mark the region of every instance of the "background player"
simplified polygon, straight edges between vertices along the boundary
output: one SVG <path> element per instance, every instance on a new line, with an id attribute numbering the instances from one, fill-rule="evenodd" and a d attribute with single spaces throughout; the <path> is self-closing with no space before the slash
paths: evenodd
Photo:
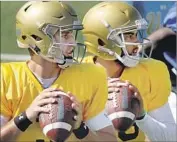
<path id="1" fill-rule="evenodd" d="M 154 141 L 176 141 L 176 125 L 171 112 L 168 102 L 168 97 L 171 91 L 171 86 L 169 74 L 167 68 L 164 63 L 150 58 L 146 55 L 140 53 L 145 45 L 143 36 L 143 32 L 145 32 L 147 27 L 147 23 L 141 16 L 139 12 L 133 7 L 123 2 L 102 2 L 90 9 L 86 14 L 83 20 L 84 29 L 83 32 L 85 39 L 85 44 L 87 45 L 87 49 L 89 53 L 93 54 L 93 56 L 86 58 L 84 62 L 93 62 L 102 66 L 106 69 L 108 77 L 111 78 L 108 85 L 109 93 L 111 93 L 117 90 L 120 84 L 118 79 L 125 80 L 129 80 L 130 83 L 139 90 L 139 94 L 142 98 L 143 102 L 143 109 L 148 113 L 141 112 L 139 120 L 136 120 L 136 124 L 125 133 L 118 133 L 119 140 L 128 141 L 145 141 L 145 135 L 147 135 L 149 140 Z M 152 44 L 148 39 L 146 44 Z"/>

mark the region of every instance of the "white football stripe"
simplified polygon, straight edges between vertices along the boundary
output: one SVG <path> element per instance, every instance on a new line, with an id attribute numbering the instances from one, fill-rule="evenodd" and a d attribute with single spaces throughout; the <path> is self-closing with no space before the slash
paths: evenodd
<path id="1" fill-rule="evenodd" d="M 70 124 L 63 122 L 57 122 L 50 124 L 46 125 L 43 129 L 43 133 L 46 135 L 50 130 L 59 128 L 64 129 L 68 131 L 70 131 L 72 127 Z"/>
<path id="2" fill-rule="evenodd" d="M 111 121 L 117 118 L 119 118 L 124 117 L 129 118 L 133 120 L 134 120 L 135 116 L 133 113 L 126 111 L 122 111 L 118 112 L 115 112 L 109 115 L 108 116 Z"/>

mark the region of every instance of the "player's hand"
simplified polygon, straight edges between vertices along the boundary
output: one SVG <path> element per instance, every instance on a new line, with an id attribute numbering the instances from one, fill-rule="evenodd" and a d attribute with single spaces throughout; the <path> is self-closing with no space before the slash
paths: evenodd
<path id="1" fill-rule="evenodd" d="M 121 87 L 122 83 L 120 79 L 118 78 L 108 78 L 108 93 L 118 92 L 119 91 L 119 87 Z"/>
<path id="2" fill-rule="evenodd" d="M 79 128 L 83 119 L 82 112 L 82 105 L 76 98 L 72 93 L 68 92 L 68 94 L 70 97 L 70 98 L 73 102 L 72 107 L 76 112 L 77 113 L 74 117 L 74 121 L 75 119 L 76 121 L 74 128 L 75 129 Z"/>
<path id="3" fill-rule="evenodd" d="M 111 97 L 111 93 L 116 92 L 118 92 L 120 87 L 122 86 L 126 86 L 130 88 L 134 93 L 134 97 L 138 99 L 140 103 L 140 110 L 138 115 L 136 116 L 139 117 L 140 117 L 145 114 L 143 113 L 145 112 L 144 109 L 143 101 L 140 93 L 138 89 L 131 83 L 127 80 L 126 81 L 122 81 L 118 78 L 109 78 L 108 81 L 108 99 L 110 95 Z"/>
<path id="4" fill-rule="evenodd" d="M 128 81 L 126 80 L 125 82 L 127 83 L 129 87 L 134 93 L 134 97 L 138 99 L 140 103 L 140 110 L 138 116 L 137 114 L 137 118 L 143 116 L 145 113 L 144 107 L 143 100 L 139 91 L 136 86 L 135 86 Z"/>
<path id="5" fill-rule="evenodd" d="M 26 112 L 26 114 L 28 118 L 31 122 L 35 121 L 39 113 L 42 112 L 48 113 L 50 110 L 47 108 L 43 107 L 43 105 L 50 104 L 57 102 L 57 97 L 61 94 L 59 93 L 60 91 L 61 90 L 52 88 L 48 88 L 44 90 L 38 95 L 27 109 Z"/>

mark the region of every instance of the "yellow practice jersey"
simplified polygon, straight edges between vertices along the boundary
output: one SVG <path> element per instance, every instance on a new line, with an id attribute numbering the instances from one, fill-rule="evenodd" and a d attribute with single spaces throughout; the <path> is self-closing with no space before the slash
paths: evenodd
<path id="1" fill-rule="evenodd" d="M 56 80 L 50 87 L 54 88 L 58 88 L 62 87 L 65 92 L 69 91 L 73 93 L 76 97 L 83 105 L 83 117 L 85 121 L 95 116 L 104 110 L 105 105 L 107 98 L 107 92 L 108 94 L 107 86 L 106 73 L 102 68 L 92 64 L 83 64 L 79 65 L 74 65 L 62 71 L 59 76 Z M 26 62 L 20 62 L 16 63 L 2 63 L 1 66 L 1 115 L 8 117 L 13 118 L 20 114 L 21 112 L 25 111 L 36 97 L 43 89 L 41 85 L 29 69 Z M 17 142 L 25 141 L 36 142 L 36 140 L 41 139 L 46 140 L 44 141 L 49 141 L 44 135 L 41 130 L 38 122 L 34 122 L 27 130 L 18 137 Z M 69 137 L 68 141 L 78 141 L 73 134 Z"/>
<path id="2" fill-rule="evenodd" d="M 148 112 L 156 109 L 167 103 L 171 90 L 171 84 L 170 80 L 169 73 L 166 66 L 163 62 L 156 60 L 152 59 L 148 59 L 141 62 L 136 67 L 130 68 L 125 68 L 121 76 L 120 77 L 121 80 L 129 80 L 132 84 L 136 86 L 140 92 L 141 95 L 143 100 L 145 110 Z M 138 133 L 136 132 L 135 131 L 136 127 L 132 126 L 126 133 L 127 134 L 133 134 L 131 135 L 133 136 L 127 135 L 127 137 L 132 137 L 131 142 L 135 141 L 136 142 L 145 141 L 145 136 L 143 132 L 139 130 L 138 129 Z M 93 63 L 93 56 L 89 56 L 84 59 L 84 62 L 91 63 Z M 119 138 L 118 141 L 122 141 Z M 126 135 L 125 135 L 123 134 L 125 138 L 126 136 Z"/>

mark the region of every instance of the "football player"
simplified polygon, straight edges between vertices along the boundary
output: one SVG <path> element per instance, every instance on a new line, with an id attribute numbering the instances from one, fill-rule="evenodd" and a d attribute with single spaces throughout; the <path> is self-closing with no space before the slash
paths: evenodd
<path id="1" fill-rule="evenodd" d="M 108 85 L 109 95 L 113 92 L 119 91 L 119 86 L 124 85 L 130 85 L 131 88 L 138 89 L 135 96 L 141 101 L 142 107 L 142 111 L 140 112 L 135 124 L 131 128 L 125 132 L 118 132 L 118 141 L 145 141 L 147 136 L 150 141 L 176 141 L 176 125 L 171 112 L 168 102 L 168 96 L 170 95 L 171 87 L 169 74 L 166 65 L 160 61 L 149 58 L 151 56 L 144 54 L 143 47 L 148 44 L 153 44 L 149 40 L 144 38 L 145 33 L 147 26 L 147 22 L 143 19 L 138 11 L 132 6 L 124 2 L 101 2 L 89 10 L 84 17 L 83 22 L 84 28 L 83 33 L 88 52 L 93 55 L 85 58 L 85 62 L 91 62 L 103 66 L 106 70 L 109 84 Z M 120 84 L 120 80 L 127 81 L 123 84 Z"/>
<path id="2" fill-rule="evenodd" d="M 74 127 L 74 135 L 72 134 L 68 139 L 68 141 L 78 141 L 83 138 L 83 131 L 89 133 L 89 129 L 83 125 L 82 119 L 96 134 L 97 138 L 107 140 L 116 141 L 116 137 L 114 134 L 114 130 L 110 123 L 109 119 L 104 114 L 104 110 L 108 92 L 107 87 L 107 79 L 106 74 L 102 68 L 95 65 L 90 65 L 80 64 L 79 55 L 79 51 L 84 51 L 85 47 L 84 44 L 76 42 L 77 35 L 78 31 L 83 29 L 82 25 L 79 21 L 75 12 L 71 6 L 62 2 L 52 1 L 30 1 L 23 5 L 18 12 L 16 16 L 16 24 L 17 42 L 19 47 L 28 49 L 31 57 L 31 59 L 25 62 L 21 62 L 1 63 L 1 70 L 1 139 L 3 141 L 15 141 L 19 142 L 24 141 L 29 141 L 34 142 L 49 141 L 40 128 L 37 118 L 40 112 L 49 112 L 49 109 L 44 109 L 43 105 L 57 102 L 56 98 L 59 94 L 60 89 L 68 93 L 73 101 L 72 107 L 78 112 L 78 115 L 74 117 L 76 124 Z"/>

